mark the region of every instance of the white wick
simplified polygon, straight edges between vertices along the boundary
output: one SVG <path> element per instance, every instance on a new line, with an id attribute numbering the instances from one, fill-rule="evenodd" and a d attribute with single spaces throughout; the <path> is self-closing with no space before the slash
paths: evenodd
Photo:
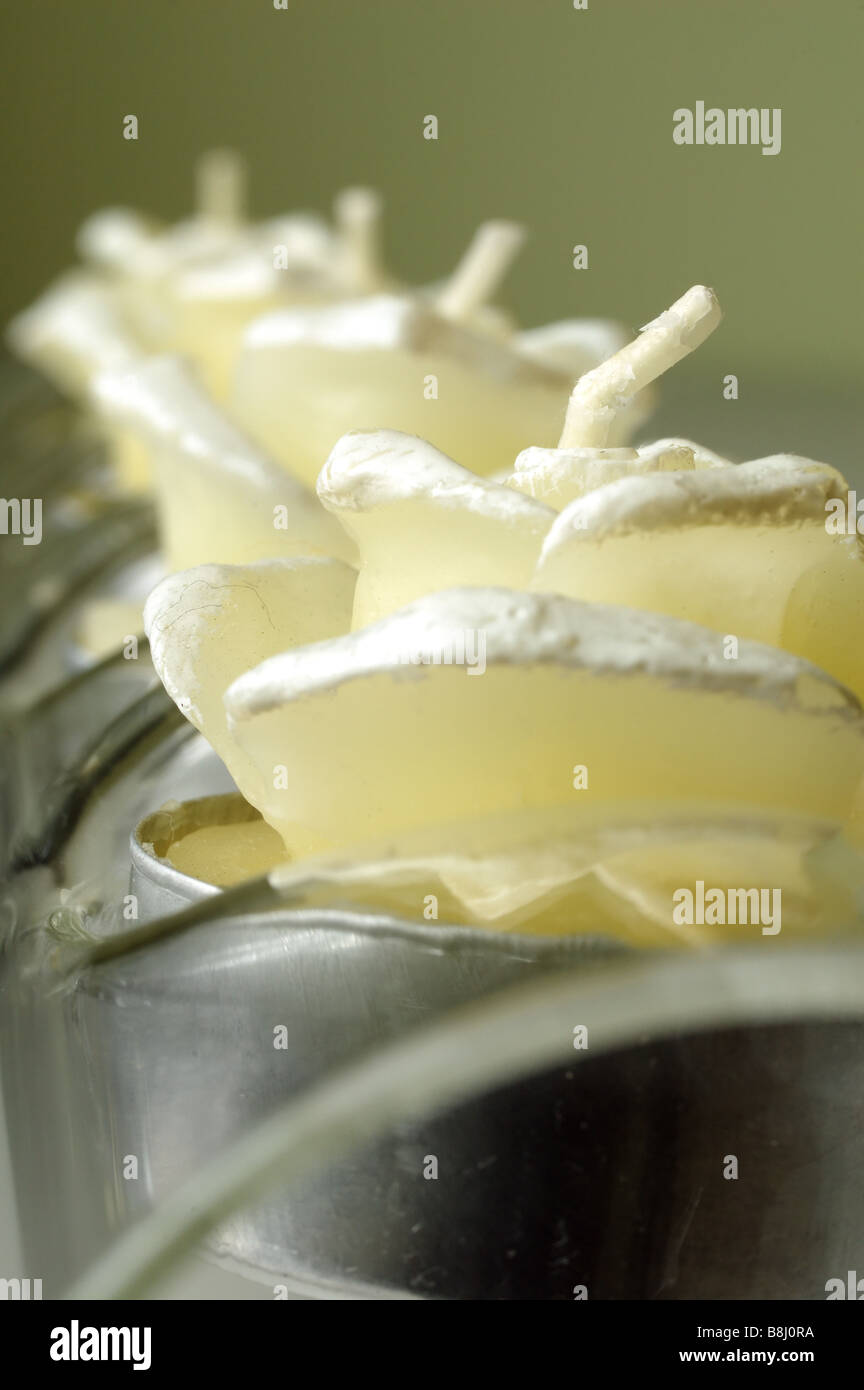
<path id="1" fill-rule="evenodd" d="M 449 319 L 464 320 L 493 296 L 524 243 L 526 230 L 517 223 L 499 220 L 486 222 L 479 227 L 466 251 L 438 297 L 437 307 L 440 314 Z"/>
<path id="2" fill-rule="evenodd" d="M 713 290 L 697 285 L 689 290 L 667 310 L 643 328 L 638 337 L 596 368 L 580 377 L 570 397 L 559 448 L 601 448 L 607 445 L 611 429 L 619 412 L 627 405 L 632 397 L 701 344 L 721 321 L 722 312 Z"/>
<path id="3" fill-rule="evenodd" d="M 381 198 L 375 190 L 357 187 L 343 190 L 336 198 L 334 210 L 340 246 L 343 275 L 352 286 L 361 291 L 372 291 L 381 284 L 380 251 Z"/>
<path id="4" fill-rule="evenodd" d="M 230 149 L 216 149 L 204 153 L 197 161 L 195 170 L 196 188 L 196 202 L 199 215 L 209 221 L 231 225 L 235 225 L 245 218 L 247 204 L 246 193 L 247 163 L 238 152 Z"/>

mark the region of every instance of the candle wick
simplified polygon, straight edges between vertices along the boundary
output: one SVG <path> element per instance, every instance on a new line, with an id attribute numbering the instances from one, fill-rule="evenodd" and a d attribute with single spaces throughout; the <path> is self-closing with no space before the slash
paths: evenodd
<path id="1" fill-rule="evenodd" d="M 492 298 L 524 243 L 526 230 L 515 222 L 497 220 L 481 224 L 465 253 L 438 296 L 437 309 L 442 316 L 454 320 L 464 320 Z"/>
<path id="2" fill-rule="evenodd" d="M 618 415 L 636 394 L 699 346 L 720 323 L 722 312 L 713 290 L 696 285 L 656 319 L 645 326 L 634 340 L 597 367 L 580 378 L 570 396 L 559 448 L 602 448 L 608 445 L 611 430 Z"/>
<path id="3" fill-rule="evenodd" d="M 217 149 L 206 152 L 198 159 L 195 170 L 197 211 L 200 217 L 208 221 L 230 225 L 237 225 L 245 218 L 247 209 L 246 185 L 247 177 L 247 163 L 238 152 L 230 149 Z"/>
<path id="4" fill-rule="evenodd" d="M 362 293 L 375 291 L 381 284 L 381 197 L 374 189 L 357 187 L 343 190 L 335 201 L 335 216 L 343 279 L 355 290 Z"/>

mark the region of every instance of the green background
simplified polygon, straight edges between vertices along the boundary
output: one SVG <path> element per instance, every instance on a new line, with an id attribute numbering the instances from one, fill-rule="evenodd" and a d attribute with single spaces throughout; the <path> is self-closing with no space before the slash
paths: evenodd
<path id="1" fill-rule="evenodd" d="M 528 223 L 532 237 L 508 285 L 507 299 L 526 325 L 575 314 L 616 316 L 635 326 L 651 318 L 694 281 L 714 286 L 727 320 L 699 353 L 666 379 L 663 408 L 651 432 L 691 434 L 740 458 L 789 449 L 856 469 L 860 444 L 861 298 L 864 0 L 589 0 L 588 11 L 574 11 L 571 0 L 290 0 L 287 11 L 274 10 L 272 0 L 33 0 L 14 6 L 7 1 L 0 20 L 5 131 L 0 156 L 5 205 L 2 316 L 7 318 L 71 259 L 74 229 L 95 206 L 128 203 L 173 218 L 189 209 L 193 157 L 203 148 L 232 143 L 249 156 L 255 214 L 302 206 L 325 209 L 342 184 L 371 183 L 386 196 L 386 240 L 392 268 L 414 281 L 438 276 L 455 261 L 480 218 L 510 216 Z M 706 105 L 783 108 L 783 151 L 768 158 L 756 147 L 677 147 L 672 140 L 673 109 Z M 572 270 L 571 246 L 589 245 L 589 270 Z M 739 375 L 740 400 L 722 400 L 722 376 Z M 439 141 L 422 139 L 423 116 L 439 116 Z M 139 117 L 139 141 L 121 138 L 126 113 Z"/>

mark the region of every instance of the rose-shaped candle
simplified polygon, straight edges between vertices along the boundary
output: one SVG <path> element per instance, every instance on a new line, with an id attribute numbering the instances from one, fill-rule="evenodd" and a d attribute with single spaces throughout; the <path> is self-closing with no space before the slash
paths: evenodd
<path id="1" fill-rule="evenodd" d="M 864 763 L 864 720 L 856 700 L 821 670 L 772 648 L 742 641 L 737 663 L 723 662 L 717 634 L 692 624 L 628 609 L 500 589 L 450 590 L 428 597 L 346 637 L 327 635 L 348 625 L 354 574 L 333 562 L 309 560 L 202 569 L 166 580 L 148 603 L 147 622 L 155 663 L 179 708 L 210 738 L 249 801 L 263 811 L 266 821 L 197 829 L 173 849 L 172 863 L 212 882 L 230 882 L 292 858 L 281 882 L 294 893 L 321 885 L 418 916 L 428 893 L 442 893 L 449 919 L 538 931 L 605 930 L 643 943 L 688 939 L 673 930 L 667 888 L 698 878 L 734 884 L 768 873 L 785 895 L 787 931 L 829 922 L 839 900 L 813 856 L 854 819 Z M 574 748 L 584 760 L 585 783 L 574 792 Z M 809 756 L 789 759 L 790 739 Z"/>
<path id="2" fill-rule="evenodd" d="M 470 459 L 473 470 L 485 476 L 510 467 L 514 453 L 532 442 L 558 438 L 563 399 L 574 378 L 621 346 L 620 330 L 613 323 L 557 324 L 555 343 L 547 349 L 534 336 L 524 345 L 519 334 L 503 339 L 485 310 L 485 298 L 496 284 L 516 244 L 509 224 L 490 224 L 475 241 L 462 267 L 437 294 L 390 294 L 308 310 L 284 311 L 258 319 L 245 333 L 231 400 L 233 414 L 270 453 L 310 486 L 337 437 L 349 429 L 380 425 L 425 437 L 451 456 Z M 651 407 L 644 392 L 618 419 L 613 431 L 618 440 L 629 437 Z"/>

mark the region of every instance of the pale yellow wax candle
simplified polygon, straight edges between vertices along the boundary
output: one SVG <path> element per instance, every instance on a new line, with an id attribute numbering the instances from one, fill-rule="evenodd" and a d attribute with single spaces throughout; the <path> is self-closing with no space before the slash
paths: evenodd
<path id="1" fill-rule="evenodd" d="M 311 485 L 339 436 L 351 429 L 383 427 L 421 436 L 485 476 L 510 467 L 515 454 L 530 443 L 558 438 L 564 401 L 572 385 L 572 362 L 582 371 L 620 341 L 616 326 L 591 322 L 582 336 L 579 321 L 559 326 L 559 336 L 548 360 L 537 341 L 523 348 L 520 335 L 506 332 L 487 304 L 521 244 L 523 231 L 511 223 L 496 221 L 482 227 L 450 279 L 433 293 L 381 294 L 316 309 L 288 311 L 263 317 L 248 328 L 239 357 L 231 402 L 234 413 L 261 444 L 299 478 Z M 644 399 L 622 414 L 617 430 L 623 438 L 643 416 Z"/>

